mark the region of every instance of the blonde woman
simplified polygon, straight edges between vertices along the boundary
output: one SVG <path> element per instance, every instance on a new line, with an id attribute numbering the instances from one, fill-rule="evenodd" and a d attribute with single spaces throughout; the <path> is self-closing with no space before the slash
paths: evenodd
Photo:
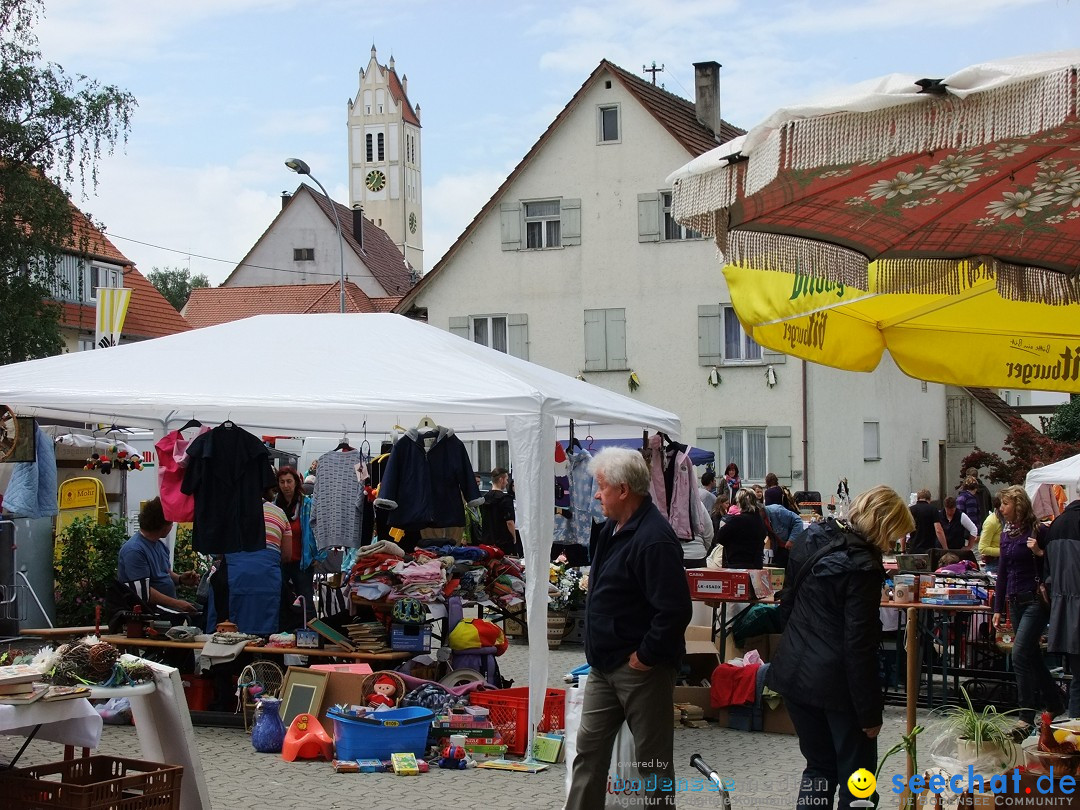
<path id="1" fill-rule="evenodd" d="M 1042 573 L 1042 565 L 1036 543 L 1044 539 L 1047 530 L 1036 519 L 1032 504 L 1023 486 L 1010 486 L 1000 493 L 1000 510 L 1005 522 L 1000 537 L 1000 553 L 992 624 L 996 628 L 1005 623 L 1003 616 L 1006 608 L 1015 632 L 1012 653 L 1013 668 L 1016 674 L 1020 719 L 1033 725 L 1035 709 L 1047 709 L 1056 716 L 1065 710 L 1064 700 L 1046 666 L 1040 645 L 1041 636 L 1049 621 L 1049 608 L 1040 601 L 1037 590 Z"/>
<path id="2" fill-rule="evenodd" d="M 780 606 L 781 616 L 786 625 L 765 682 L 784 697 L 805 761 L 798 805 L 832 807 L 839 786 L 841 808 L 854 801 L 847 788 L 847 777 L 861 767 L 873 772 L 877 763 L 876 739 L 882 723 L 883 695 L 878 676 L 878 648 L 881 630 L 879 615 L 881 591 L 885 576 L 881 555 L 915 527 L 907 502 L 888 487 L 878 486 L 854 498 L 846 522 L 832 518 L 810 525 L 800 542 L 792 549 Z"/>

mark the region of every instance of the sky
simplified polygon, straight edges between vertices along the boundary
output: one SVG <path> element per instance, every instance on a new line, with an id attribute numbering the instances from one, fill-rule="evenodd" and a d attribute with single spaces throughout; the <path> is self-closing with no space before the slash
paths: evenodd
<path id="1" fill-rule="evenodd" d="M 346 111 L 374 43 L 383 64 L 393 55 L 399 75 L 407 76 L 410 100 L 421 107 L 425 270 L 431 269 L 599 63 L 605 58 L 640 76 L 644 65 L 664 65 L 656 81 L 682 97 L 693 100 L 693 62 L 721 62 L 721 106 L 724 119 L 747 130 L 777 107 L 798 103 L 846 85 L 894 72 L 938 78 L 982 61 L 1080 46 L 1080 0 L 597 0 L 593 2 L 418 0 L 384 5 L 344 0 L 190 0 L 168 3 L 140 0 L 45 0 L 45 18 L 36 29 L 44 57 L 75 73 L 131 91 L 138 101 L 128 141 L 100 163 L 98 187 L 72 190 L 75 203 L 103 225 L 116 246 L 145 274 L 156 268 L 184 268 L 220 284 L 280 211 L 280 194 L 297 188 L 299 177 L 284 168 L 286 158 L 301 157 L 334 198 L 347 205 Z"/>

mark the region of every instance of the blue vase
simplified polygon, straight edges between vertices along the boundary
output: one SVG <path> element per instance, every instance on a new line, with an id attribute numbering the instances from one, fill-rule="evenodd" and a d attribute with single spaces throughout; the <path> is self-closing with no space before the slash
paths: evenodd
<path id="1" fill-rule="evenodd" d="M 262 753 L 280 753 L 286 733 L 286 729 L 280 715 L 280 699 L 268 697 L 259 700 L 256 705 L 256 712 L 251 736 L 252 744 L 255 750 Z"/>

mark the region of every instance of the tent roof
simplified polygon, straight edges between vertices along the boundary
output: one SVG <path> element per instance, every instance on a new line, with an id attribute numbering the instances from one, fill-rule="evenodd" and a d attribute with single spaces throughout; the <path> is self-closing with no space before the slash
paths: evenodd
<path id="1" fill-rule="evenodd" d="M 1025 481 L 1025 490 L 1032 499 L 1042 484 L 1058 484 L 1064 486 L 1070 501 L 1080 497 L 1080 455 L 1076 455 L 1057 462 L 1033 469 L 1027 475 Z"/>
<path id="2" fill-rule="evenodd" d="M 21 414 L 155 427 L 185 422 L 193 416 L 211 424 L 229 419 L 253 431 L 291 431 L 298 435 L 362 430 L 389 431 L 394 425 L 411 426 L 424 414 L 461 432 L 505 429 L 507 415 L 536 414 L 653 428 L 678 436 L 681 424 L 674 414 L 472 342 L 426 324 L 390 313 L 265 315 L 108 349 L 68 354 L 0 367 L 0 400 Z M 295 348 L 303 338 L 305 352 L 299 357 Z"/>

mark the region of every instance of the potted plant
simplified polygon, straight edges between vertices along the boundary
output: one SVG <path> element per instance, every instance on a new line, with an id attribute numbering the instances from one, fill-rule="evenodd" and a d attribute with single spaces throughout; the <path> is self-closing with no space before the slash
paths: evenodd
<path id="1" fill-rule="evenodd" d="M 941 736 L 934 746 L 934 752 L 947 760 L 951 759 L 963 766 L 974 765 L 977 771 L 982 763 L 998 773 L 1013 767 L 1018 760 L 1018 751 L 1014 741 L 1014 735 L 1018 726 L 1015 714 L 1018 710 L 999 712 L 994 705 L 988 705 L 980 711 L 975 710 L 966 689 L 959 687 L 964 703 L 943 708 L 936 711 L 941 719 Z"/>

